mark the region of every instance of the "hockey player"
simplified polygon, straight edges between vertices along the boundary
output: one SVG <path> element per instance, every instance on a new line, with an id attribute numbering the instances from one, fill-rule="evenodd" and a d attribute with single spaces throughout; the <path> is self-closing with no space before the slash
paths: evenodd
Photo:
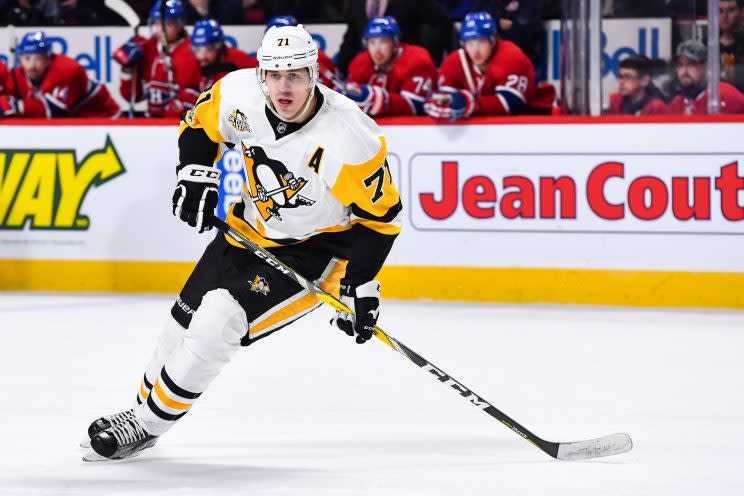
<path id="1" fill-rule="evenodd" d="M 425 99 L 432 89 L 436 75 L 436 68 L 427 50 L 418 46 L 399 42 L 401 31 L 395 19 L 390 16 L 373 18 L 366 26 L 364 36 L 367 50 L 354 58 L 350 64 L 347 83 L 342 92 L 357 103 L 364 112 L 371 116 L 396 115 L 423 115 Z"/>
<path id="2" fill-rule="evenodd" d="M 194 25 L 193 31 L 190 38 L 192 50 L 201 67 L 201 75 L 200 88 L 202 92 L 208 90 L 217 81 L 230 72 L 240 69 L 258 67 L 258 60 L 239 49 L 225 46 L 223 30 L 219 23 L 213 19 L 197 21 Z"/>
<path id="3" fill-rule="evenodd" d="M 322 50 L 318 49 L 319 82 L 331 88 L 335 88 L 339 86 L 340 77 L 336 66 L 332 59 Z M 266 31 L 272 27 L 293 26 L 297 26 L 298 22 L 294 16 L 288 15 L 276 16 L 270 19 L 267 24 Z"/>
<path id="4" fill-rule="evenodd" d="M 653 115 L 668 114 L 669 110 L 663 98 L 663 94 L 653 83 L 651 75 L 651 60 L 644 56 L 630 56 L 620 61 L 618 93 L 610 94 L 609 108 L 605 111 L 605 115 Z"/>
<path id="5" fill-rule="evenodd" d="M 11 81 L 10 74 L 6 65 L 0 59 L 0 96 L 1 96 L 10 90 L 11 85 Z"/>
<path id="6" fill-rule="evenodd" d="M 183 111 L 192 107 L 198 97 L 201 76 L 199 64 L 191 51 L 191 46 L 184 27 L 185 17 L 184 8 L 180 0 L 166 0 L 165 5 L 165 33 L 162 32 L 161 9 L 161 0 L 158 0 L 151 10 L 149 20 L 153 36 L 149 38 L 134 37 L 114 52 L 113 57 L 122 67 L 120 86 L 120 93 L 128 102 L 134 90 L 136 101 L 147 100 L 148 115 L 153 117 L 180 116 Z M 162 48 L 164 39 L 168 48 L 165 52 Z"/>
<path id="7" fill-rule="evenodd" d="M 12 73 L 0 79 L 0 86 L 4 87 L 4 95 L 0 96 L 0 117 L 13 115 L 28 117 L 117 117 L 120 112 L 119 106 L 111 96 L 104 85 L 89 79 L 87 73 L 79 63 L 64 55 L 51 53 L 51 44 L 42 31 L 26 33 L 16 48 L 16 53 L 20 58 L 21 65 L 12 69 Z"/>
<path id="8" fill-rule="evenodd" d="M 302 25 L 268 29 L 258 52 L 260 71 L 240 70 L 227 75 L 201 96 L 195 107 L 185 115 L 180 127 L 178 181 L 173 198 L 173 214 L 200 232 L 210 229 L 221 172 L 213 166 L 219 143 L 228 143 L 243 152 L 247 182 L 240 201 L 229 210 L 227 223 L 330 292 L 340 283 L 341 300 L 355 310 L 356 317 L 338 312 L 331 322 L 360 343 L 370 340 L 379 312 L 380 284 L 373 279 L 382 266 L 401 227 L 401 202 L 388 168 L 386 142 L 376 124 L 359 110 L 355 103 L 318 83 L 317 46 Z M 89 428 L 90 444 L 97 454 L 106 458 L 126 458 L 150 446 L 188 412 L 199 397 L 239 349 L 265 337 L 305 315 L 320 304 L 317 297 L 221 233 L 208 246 L 172 308 L 170 319 L 147 366 L 134 409 L 96 420 Z"/>
<path id="9" fill-rule="evenodd" d="M 707 64 L 707 47 L 700 41 L 692 39 L 682 42 L 676 49 L 676 72 L 681 91 L 669 104 L 670 112 L 674 114 L 695 115 L 704 115 L 708 113 Z M 719 88 L 720 100 L 720 112 L 724 114 L 744 113 L 744 95 L 730 83 L 721 80 Z"/>
<path id="10" fill-rule="evenodd" d="M 530 60 L 514 43 L 499 38 L 494 19 L 486 12 L 469 13 L 464 18 L 459 36 L 462 47 L 445 58 L 439 71 L 438 88 L 426 102 L 426 112 L 432 117 L 451 120 L 468 117 L 472 115 L 516 115 L 522 113 L 535 88 L 534 69 Z"/>

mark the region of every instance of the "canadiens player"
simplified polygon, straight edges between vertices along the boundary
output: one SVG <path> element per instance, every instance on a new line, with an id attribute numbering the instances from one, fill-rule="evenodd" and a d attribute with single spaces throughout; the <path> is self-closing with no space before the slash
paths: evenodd
<path id="1" fill-rule="evenodd" d="M 220 172 L 213 164 L 222 146 L 228 145 L 243 151 L 247 181 L 240 201 L 229 211 L 227 223 L 330 292 L 340 284 L 341 300 L 355 310 L 356 317 L 339 312 L 331 322 L 360 343 L 370 340 L 379 312 L 380 284 L 374 280 L 401 228 L 401 203 L 388 168 L 386 142 L 377 125 L 352 101 L 318 83 L 317 46 L 302 25 L 268 29 L 258 52 L 259 70 L 238 70 L 227 75 L 201 96 L 193 109 L 186 113 L 180 127 L 177 184 L 173 199 L 173 214 L 200 232 L 208 230 L 216 204 Z M 112 459 L 126 458 L 152 445 L 193 407 L 194 403 L 240 348 L 268 336 L 319 306 L 315 296 L 220 233 L 209 245 L 182 290 L 143 376 L 134 409 L 95 420 L 89 428 L 90 443 L 97 456 Z"/>
<path id="2" fill-rule="evenodd" d="M 224 42 L 224 34 L 221 26 L 215 19 L 197 21 L 194 25 L 193 31 L 190 38 L 192 50 L 201 67 L 200 91 L 206 91 L 217 81 L 230 72 L 240 69 L 258 67 L 258 61 L 241 50 L 231 47 L 227 47 Z"/>
<path id="3" fill-rule="evenodd" d="M 427 50 L 422 47 L 399 42 L 401 31 L 395 19 L 390 16 L 375 18 L 369 21 L 364 32 L 366 51 L 356 56 L 349 65 L 349 72 L 347 83 L 341 90 L 346 96 L 355 101 L 364 112 L 371 116 L 398 115 L 423 115 L 426 96 L 430 93 L 436 74 L 436 67 Z"/>
<path id="4" fill-rule="evenodd" d="M 671 113 L 689 115 L 704 115 L 708 113 L 707 64 L 707 47 L 700 41 L 692 39 L 683 42 L 677 47 L 676 56 L 676 75 L 682 91 L 669 103 L 669 109 Z M 744 113 L 744 95 L 733 85 L 722 80 L 719 87 L 720 101 L 720 112 L 724 114 Z"/>
<path id="5" fill-rule="evenodd" d="M 477 115 L 516 115 L 522 113 L 535 88 L 534 69 L 530 60 L 515 44 L 507 40 L 499 39 L 494 19 L 486 12 L 469 13 L 464 18 L 459 36 L 462 47 L 446 57 L 441 66 L 438 81 L 438 90 L 431 95 L 425 104 L 426 113 L 435 118 L 452 120 Z"/>
<path id="6" fill-rule="evenodd" d="M 114 52 L 113 57 L 122 67 L 120 86 L 120 93 L 127 101 L 131 101 L 133 91 L 135 101 L 147 100 L 147 114 L 153 117 L 180 116 L 184 109 L 191 108 L 198 98 L 201 76 L 199 64 L 191 51 L 190 43 L 185 30 L 185 10 L 180 0 L 167 0 L 163 9 L 159 0 L 154 5 L 150 13 L 149 21 L 154 36 L 148 38 L 134 37 Z M 164 9 L 165 22 L 161 22 L 161 13 Z M 161 25 L 165 23 L 165 34 Z M 164 39 L 167 50 L 163 50 Z"/>
<path id="7" fill-rule="evenodd" d="M 337 87 L 340 77 L 336 65 L 330 57 L 322 50 L 318 49 L 319 82 L 331 88 Z M 276 16 L 270 19 L 267 24 L 266 31 L 272 27 L 293 26 L 297 26 L 298 23 L 295 17 L 290 15 L 284 15 L 282 16 Z"/>
<path id="8" fill-rule="evenodd" d="M 43 32 L 26 33 L 16 48 L 16 53 L 20 58 L 20 65 L 4 76 L 0 67 L 0 86 L 4 88 L 0 92 L 0 117 L 7 116 L 42 117 L 117 117 L 120 112 L 119 106 L 111 96 L 104 85 L 89 79 L 86 72 L 81 65 L 74 60 L 64 55 L 51 53 L 51 44 Z"/>

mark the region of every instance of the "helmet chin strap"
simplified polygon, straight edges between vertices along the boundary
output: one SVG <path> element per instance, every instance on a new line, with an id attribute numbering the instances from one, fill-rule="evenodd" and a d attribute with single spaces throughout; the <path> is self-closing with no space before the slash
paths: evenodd
<path id="1" fill-rule="evenodd" d="M 315 85 L 313 85 L 304 105 L 296 114 L 289 118 L 284 117 L 278 113 L 270 97 L 266 94 L 266 104 L 270 111 L 278 118 L 286 122 L 297 123 L 301 123 L 309 117 L 309 115 L 312 111 L 315 100 Z"/>

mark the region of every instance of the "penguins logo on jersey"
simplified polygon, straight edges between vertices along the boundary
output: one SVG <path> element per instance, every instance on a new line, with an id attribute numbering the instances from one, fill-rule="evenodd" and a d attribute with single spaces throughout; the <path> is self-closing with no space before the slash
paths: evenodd
<path id="1" fill-rule="evenodd" d="M 250 132 L 251 130 L 249 125 L 247 121 L 247 116 L 238 109 L 233 109 L 229 115 L 227 119 L 230 124 L 239 132 Z"/>
<path id="2" fill-rule="evenodd" d="M 256 292 L 266 295 L 270 292 L 270 288 L 265 278 L 257 275 L 251 285 L 250 290 Z"/>
<path id="3" fill-rule="evenodd" d="M 263 148 L 256 146 L 247 147 L 243 144 L 243 153 L 245 157 L 247 184 L 251 199 L 265 222 L 272 218 L 282 222 L 281 209 L 304 207 L 313 205 L 315 201 L 297 193 L 308 183 L 303 177 L 296 178 L 281 161 L 269 158 Z"/>

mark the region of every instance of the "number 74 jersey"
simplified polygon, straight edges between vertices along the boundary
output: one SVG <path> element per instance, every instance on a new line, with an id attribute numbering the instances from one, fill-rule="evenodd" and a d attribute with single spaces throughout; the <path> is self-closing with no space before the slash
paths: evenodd
<path id="1" fill-rule="evenodd" d="M 388 167 L 386 141 L 376 123 L 362 112 L 354 102 L 320 84 L 314 91 L 318 104 L 310 119 L 303 124 L 282 121 L 267 107 L 255 69 L 244 69 L 229 74 L 200 96 L 195 107 L 186 114 L 181 124 L 181 134 L 188 128 L 203 130 L 212 141 L 239 150 L 244 157 L 246 182 L 240 200 L 231 208 L 227 218 L 228 223 L 264 247 L 274 247 L 304 240 L 321 233 L 342 232 L 360 224 L 382 234 L 394 235 L 400 233 L 402 204 Z"/>

